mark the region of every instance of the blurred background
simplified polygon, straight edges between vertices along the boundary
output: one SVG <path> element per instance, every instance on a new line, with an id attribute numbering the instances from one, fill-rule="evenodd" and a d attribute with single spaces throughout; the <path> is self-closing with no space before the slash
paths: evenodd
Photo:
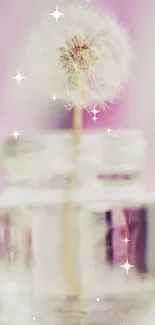
<path id="1" fill-rule="evenodd" d="M 155 49 L 155 0 L 132 0 L 128 1 L 120 0 L 82 0 L 79 2 L 95 6 L 102 11 L 106 10 L 114 13 L 119 21 L 129 29 L 131 36 L 132 44 L 135 49 L 136 59 L 132 67 L 132 79 L 122 95 L 120 101 L 113 105 L 109 105 L 109 109 L 105 112 L 97 113 L 98 120 L 94 122 L 85 110 L 83 114 L 83 128 L 97 128 L 104 129 L 110 127 L 112 130 L 120 128 L 141 128 L 145 133 L 148 144 L 148 155 L 145 168 L 144 179 L 147 186 L 150 190 L 155 190 L 155 175 L 154 171 L 155 161 L 155 147 L 154 143 L 155 133 L 155 71 L 154 67 Z M 64 4 L 69 2 L 76 3 L 75 0 L 70 1 L 64 0 L 55 1 L 47 0 L 0 0 L 0 142 L 1 148 L 5 137 L 13 133 L 16 128 L 21 134 L 42 130 L 48 130 L 54 128 L 71 127 L 71 114 L 63 110 L 57 110 L 53 105 L 49 103 L 49 107 L 43 107 L 39 109 L 30 96 L 26 96 L 22 91 L 24 80 L 19 86 L 16 80 L 12 79 L 20 69 L 20 56 L 23 48 L 26 48 L 27 41 L 30 34 L 42 15 L 54 11 L 57 5 L 60 12 Z M 21 74 L 26 77 L 26 71 L 21 70 Z"/>

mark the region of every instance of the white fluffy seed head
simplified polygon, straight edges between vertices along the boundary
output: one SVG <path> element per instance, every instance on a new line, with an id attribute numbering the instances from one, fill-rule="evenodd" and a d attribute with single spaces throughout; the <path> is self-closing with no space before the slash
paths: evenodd
<path id="1" fill-rule="evenodd" d="M 57 23 L 53 17 L 45 15 L 43 23 L 31 37 L 31 43 L 28 49 L 28 55 L 27 59 L 30 79 L 33 83 L 33 87 L 40 90 L 40 95 L 46 99 L 50 97 L 55 93 L 67 107 L 72 108 L 75 104 L 82 108 L 87 106 L 92 107 L 99 105 L 104 108 L 107 101 L 112 102 L 117 98 L 123 86 L 129 78 L 129 69 L 131 60 L 133 56 L 127 30 L 118 23 L 115 17 L 109 14 L 101 14 L 87 7 L 87 8 L 80 5 L 72 5 L 63 9 L 64 16 L 60 17 Z"/>

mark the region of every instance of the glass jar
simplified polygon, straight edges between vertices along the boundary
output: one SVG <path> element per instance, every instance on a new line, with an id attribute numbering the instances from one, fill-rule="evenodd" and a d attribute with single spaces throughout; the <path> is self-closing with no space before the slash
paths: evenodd
<path id="1" fill-rule="evenodd" d="M 114 237 L 117 229 L 117 241 L 120 240 L 119 234 L 120 228 L 124 228 L 124 235 L 128 236 L 131 227 L 127 227 L 128 223 L 128 209 L 142 207 L 155 200 L 144 192 L 140 177 L 144 147 L 139 140 L 134 140 L 135 135 L 130 137 L 128 130 L 125 139 L 118 133 L 115 138 L 101 133 L 84 133 L 81 137 L 81 147 L 79 147 L 79 158 L 77 164 L 77 172 L 80 177 L 76 188 L 71 188 L 69 178 L 72 167 L 72 133 L 66 133 L 39 135 L 11 140 L 5 145 L 3 162 L 6 173 L 7 185 L 1 195 L 0 204 L 2 215 L 2 247 L 6 257 L 1 259 L 2 266 L 1 270 L 4 286 L 1 293 L 2 317 L 2 322 L 11 325 L 25 321 L 25 325 L 35 321 L 38 325 L 55 324 L 60 323 L 76 325 L 81 323 L 88 324 L 117 325 L 125 321 L 130 311 L 130 315 L 135 317 L 151 301 L 154 288 L 154 281 L 147 279 L 142 279 L 129 269 L 129 277 L 118 263 L 118 248 L 115 244 Z M 116 209 L 120 212 L 123 219 L 127 222 L 120 227 L 120 217 L 117 223 L 114 213 Z M 121 264 L 125 263 L 128 256 L 127 245 L 121 256 Z M 135 148 L 131 146 L 130 142 L 139 146 L 139 155 L 134 156 Z M 135 253 L 136 244 L 132 249 Z M 10 291 L 5 290 L 8 286 Z M 133 269 L 138 269 L 137 265 Z M 142 290 L 145 295 L 141 295 Z"/>

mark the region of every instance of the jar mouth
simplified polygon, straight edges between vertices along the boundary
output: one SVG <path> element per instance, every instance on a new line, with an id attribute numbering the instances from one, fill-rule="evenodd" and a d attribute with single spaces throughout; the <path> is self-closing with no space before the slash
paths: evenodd
<path id="1" fill-rule="evenodd" d="M 60 173 L 56 175 L 52 175 L 48 177 L 40 178 L 30 177 L 26 177 L 25 179 L 21 177 L 10 178 L 6 179 L 6 184 L 10 186 L 18 186 L 20 185 L 26 187 L 36 187 L 41 186 L 52 187 L 61 187 L 65 185 L 69 182 L 69 177 L 64 173 Z M 139 180 L 141 176 L 139 172 L 134 172 L 136 173 L 128 174 L 99 174 L 96 178 L 96 180 L 103 181 L 105 185 L 106 184 L 110 186 L 112 184 L 116 184 L 117 182 L 121 183 L 123 182 L 127 183 L 134 182 Z"/>

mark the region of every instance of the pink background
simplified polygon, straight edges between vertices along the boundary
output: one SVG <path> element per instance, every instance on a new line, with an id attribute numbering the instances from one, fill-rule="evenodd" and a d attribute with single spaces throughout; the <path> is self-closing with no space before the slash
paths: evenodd
<path id="1" fill-rule="evenodd" d="M 155 156 L 154 136 L 155 106 L 155 74 L 154 70 L 155 42 L 154 32 L 155 28 L 155 0 L 91 0 L 86 5 L 91 3 L 102 10 L 114 11 L 119 21 L 129 28 L 136 53 L 137 59 L 132 68 L 133 78 L 123 95 L 119 103 L 110 106 L 110 110 L 98 114 L 99 119 L 94 123 L 87 112 L 84 112 L 84 127 L 95 128 L 122 128 L 139 127 L 143 129 L 146 135 L 148 143 L 148 157 L 145 172 L 145 182 L 149 188 L 155 189 L 155 178 L 154 174 Z M 20 69 L 18 61 L 20 50 L 26 43 L 28 35 L 36 21 L 44 13 L 55 11 L 55 5 L 61 12 L 61 7 L 66 1 L 61 0 L 57 1 L 45 0 L 0 0 L 0 37 L 1 41 L 0 48 L 0 90 L 0 142 L 2 143 L 5 137 L 11 133 L 17 128 L 19 133 L 27 133 L 36 130 L 47 129 L 58 126 L 60 127 L 69 125 L 70 114 L 66 113 L 60 120 L 60 112 L 52 111 L 49 108 L 41 111 L 37 110 L 30 98 L 23 98 L 22 91 L 23 84 L 19 85 L 12 78 Z M 21 71 L 21 73 L 26 75 L 26 71 Z M 87 2 L 86 0 L 80 2 Z"/>

